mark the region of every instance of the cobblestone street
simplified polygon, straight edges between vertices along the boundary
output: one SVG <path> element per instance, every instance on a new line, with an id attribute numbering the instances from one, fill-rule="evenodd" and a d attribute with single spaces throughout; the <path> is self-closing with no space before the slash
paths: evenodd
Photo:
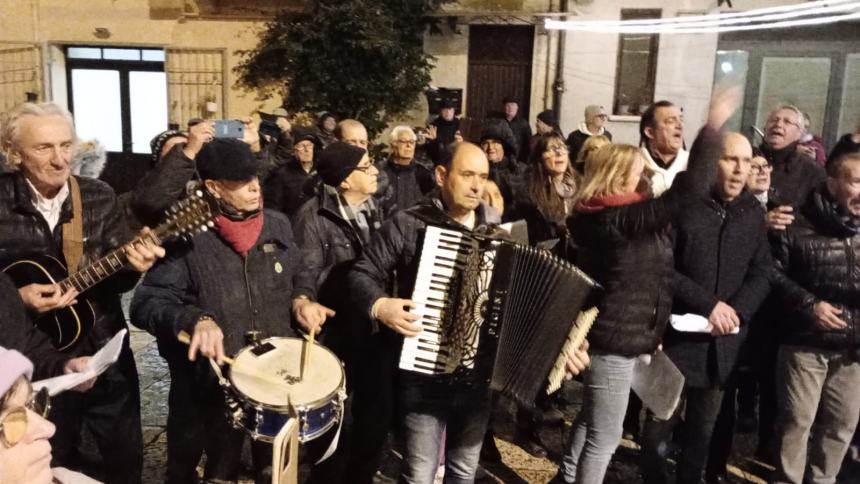
<path id="1" fill-rule="evenodd" d="M 170 379 L 166 362 L 159 356 L 154 337 L 130 324 L 131 342 L 140 376 L 144 454 L 143 482 L 148 484 L 163 482 L 166 459 L 166 427 Z M 535 458 L 514 443 L 514 405 L 508 402 L 501 404 L 495 415 L 494 427 L 497 445 L 502 456 L 502 463 L 483 463 L 488 475 L 477 481 L 483 483 L 545 483 L 555 475 L 562 450 L 563 434 L 560 428 L 542 430 L 541 437 L 550 452 L 547 458 Z M 752 459 L 755 448 L 755 433 L 746 434 L 736 433 L 729 469 L 731 482 L 739 484 L 765 484 L 771 469 Z M 615 454 L 606 475 L 605 484 L 643 484 L 638 464 L 640 456 L 638 444 L 624 439 Z M 570 403 L 563 411 L 565 415 L 565 432 L 569 431 L 571 423 L 581 404 L 581 383 L 574 381 L 566 383 L 563 388 L 565 400 Z M 378 484 L 396 483 L 399 470 L 400 453 L 390 450 L 377 479 Z M 857 484 L 860 480 L 860 453 L 853 447 L 849 452 L 853 465 L 843 470 L 836 484 Z M 252 484 L 249 461 L 241 484 Z M 130 296 L 123 297 L 123 305 L 127 315 Z"/>
<path id="2" fill-rule="evenodd" d="M 166 438 L 167 400 L 169 385 L 169 373 L 163 359 L 159 356 L 154 339 L 146 333 L 132 327 L 131 341 L 140 374 L 143 431 L 145 447 L 144 482 L 155 483 L 163 481 L 166 453 Z M 543 432 L 542 437 L 551 451 L 549 458 L 534 458 L 517 446 L 510 443 L 513 439 L 513 408 L 509 405 L 502 408 L 495 424 L 498 446 L 502 455 L 502 464 L 487 464 L 488 477 L 480 482 L 543 483 L 552 478 L 557 469 L 555 462 L 561 451 L 561 432 L 557 429 L 550 429 Z M 606 484 L 641 484 L 637 463 L 639 453 L 636 444 L 625 440 L 616 453 L 606 477 Z M 766 482 L 754 473 L 744 472 L 741 468 L 748 470 L 760 469 L 751 462 L 736 456 L 751 455 L 754 444 L 747 435 L 742 435 L 733 462 L 741 462 L 740 468 L 733 468 L 733 473 L 739 482 L 761 483 Z M 378 481 L 382 483 L 395 482 L 399 463 L 398 453 L 391 451 Z M 581 385 L 574 383 L 567 389 L 569 401 L 575 402 L 565 410 L 567 428 L 578 407 Z"/>

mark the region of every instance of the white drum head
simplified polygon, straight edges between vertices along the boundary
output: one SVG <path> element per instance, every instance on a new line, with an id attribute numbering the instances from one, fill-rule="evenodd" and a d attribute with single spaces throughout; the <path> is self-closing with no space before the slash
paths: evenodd
<path id="1" fill-rule="evenodd" d="M 317 344 L 313 346 L 309 364 L 304 375 L 300 375 L 302 352 L 306 341 L 296 338 L 276 337 L 263 340 L 261 344 L 272 344 L 274 348 L 264 353 L 257 355 L 254 347 L 247 347 L 240 350 L 231 369 L 230 378 L 233 387 L 240 393 L 255 402 L 274 407 L 286 407 L 289 403 L 296 407 L 314 407 L 316 403 L 323 403 L 344 384 L 344 374 L 340 360 L 328 349 Z M 273 380 L 277 380 L 280 384 L 275 384 Z"/>

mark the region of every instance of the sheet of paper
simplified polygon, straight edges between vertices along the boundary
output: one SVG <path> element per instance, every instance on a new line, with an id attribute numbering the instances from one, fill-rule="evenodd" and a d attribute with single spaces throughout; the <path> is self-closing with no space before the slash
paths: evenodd
<path id="1" fill-rule="evenodd" d="M 37 391 L 44 387 L 48 389 L 51 396 L 59 394 L 103 373 L 109 367 L 116 362 L 122 349 L 123 340 L 128 331 L 124 329 L 119 332 L 103 347 L 95 354 L 90 359 L 85 370 L 77 373 L 71 373 L 31 383 L 35 391 Z"/>
<path id="2" fill-rule="evenodd" d="M 671 417 L 679 403 L 685 379 L 683 375 L 663 351 L 659 351 L 651 355 L 642 355 L 638 357 L 634 365 L 631 387 L 642 401 L 644 406 L 650 410 L 659 419 L 666 420 Z"/>
<path id="3" fill-rule="evenodd" d="M 710 333 L 713 328 L 706 318 L 700 315 L 687 313 L 688 314 L 681 315 L 671 314 L 670 323 L 673 329 L 680 332 Z M 730 334 L 737 334 L 739 331 L 739 327 L 733 330 Z"/>

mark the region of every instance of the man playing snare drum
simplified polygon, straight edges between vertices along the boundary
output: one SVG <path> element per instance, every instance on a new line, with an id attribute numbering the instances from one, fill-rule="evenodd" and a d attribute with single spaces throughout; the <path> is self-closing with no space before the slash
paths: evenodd
<path id="1" fill-rule="evenodd" d="M 197 157 L 197 168 L 208 194 L 218 203 L 221 213 L 215 220 L 214 229 L 172 249 L 169 257 L 151 269 L 136 292 L 131 309 L 132 321 L 156 336 L 160 353 L 167 361 L 171 376 L 167 433 L 168 442 L 167 483 L 198 482 L 197 467 L 204 450 L 207 456 L 204 477 L 208 480 L 237 480 L 244 435 L 228 421 L 224 396 L 208 359 L 223 363 L 225 355 L 235 355 L 246 343 L 246 335 L 254 330 L 260 337 L 295 336 L 292 320 L 307 328 L 316 328 L 333 312 L 293 290 L 293 277 L 301 271 L 301 257 L 288 219 L 280 213 L 263 209 L 256 160 L 247 145 L 238 140 L 216 139 L 205 145 Z M 269 482 L 263 472 L 271 462 L 271 445 L 254 442 L 253 449 L 256 482 Z M 182 330 L 191 335 L 190 346 L 180 344 L 176 337 Z M 284 304 L 285 298 L 292 299 L 292 305 Z"/>

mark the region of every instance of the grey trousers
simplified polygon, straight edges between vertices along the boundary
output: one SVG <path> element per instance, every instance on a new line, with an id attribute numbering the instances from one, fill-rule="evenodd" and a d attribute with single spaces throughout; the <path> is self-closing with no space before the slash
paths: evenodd
<path id="1" fill-rule="evenodd" d="M 831 484 L 835 481 L 860 416 L 860 364 L 852 359 L 846 352 L 787 345 L 783 345 L 778 353 L 776 379 L 778 408 L 777 423 L 777 442 L 779 453 L 773 482 L 798 484 L 802 482 L 814 484 Z"/>

